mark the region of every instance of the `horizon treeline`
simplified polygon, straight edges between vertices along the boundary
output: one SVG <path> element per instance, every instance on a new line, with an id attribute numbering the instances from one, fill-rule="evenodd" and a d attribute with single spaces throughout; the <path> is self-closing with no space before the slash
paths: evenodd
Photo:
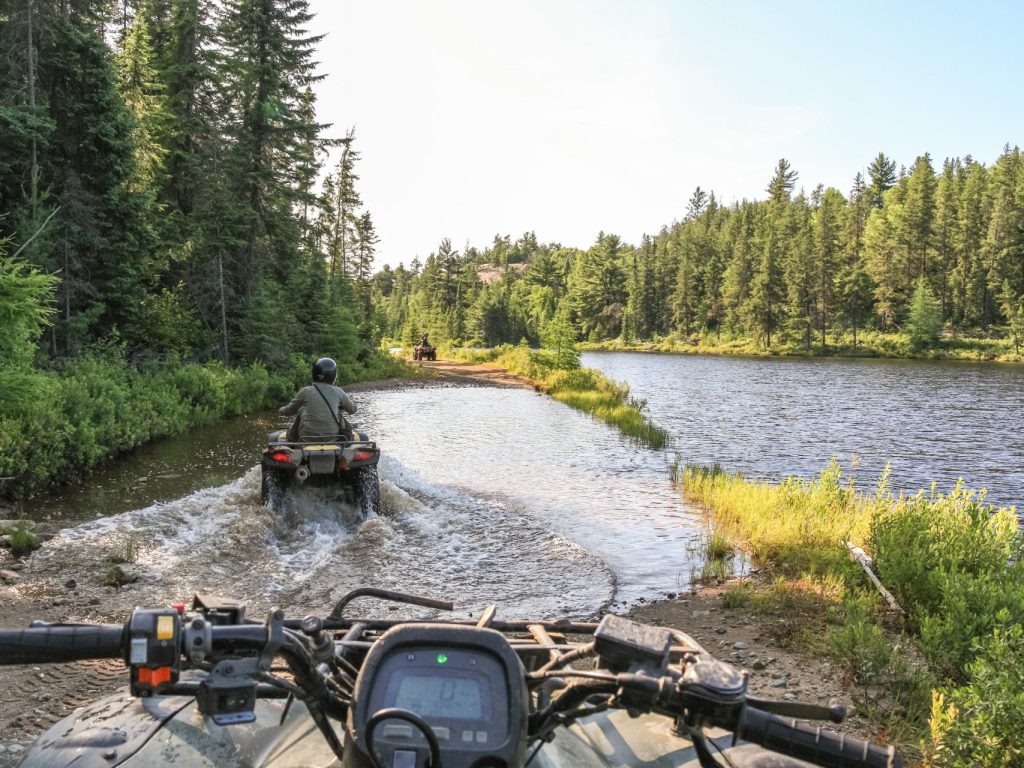
<path id="1" fill-rule="evenodd" d="M 532 232 L 515 241 L 499 236 L 484 250 L 467 245 L 460 254 L 447 239 L 422 263 L 383 269 L 374 276 L 375 314 L 387 337 L 411 342 L 421 331 L 430 331 L 437 340 L 488 344 L 538 342 L 553 319 L 572 324 L 581 340 L 634 342 L 667 339 L 688 343 L 707 337 L 750 338 L 766 349 L 782 339 L 810 348 L 837 338 L 871 329 L 885 332 L 907 330 L 915 312 L 929 314 L 928 324 L 955 333 L 1011 336 L 1019 346 L 1024 335 L 1024 165 L 1019 148 L 1008 146 L 990 166 L 969 157 L 946 159 L 938 170 L 927 153 L 905 169 L 881 152 L 855 177 L 847 194 L 830 186 L 797 191 L 798 174 L 783 158 L 766 186 L 766 199 L 721 205 L 714 194 L 697 187 L 682 218 L 632 247 L 613 234 L 600 233 L 588 250 L 539 243 Z"/>
<path id="2" fill-rule="evenodd" d="M 376 237 L 370 212 L 363 210 L 357 187 L 355 131 L 336 137 L 317 119 L 312 85 L 318 80 L 314 51 L 322 36 L 311 33 L 312 16 L 306 0 L 139 0 L 114 3 L 89 0 L 0 0 L 0 260 L 12 284 L 52 276 L 15 297 L 11 315 L 33 316 L 36 332 L 45 327 L 36 362 L 68 360 L 97 349 L 116 349 L 135 363 L 169 358 L 283 365 L 292 354 L 328 354 L 355 359 L 377 346 L 367 314 Z M 340 147 L 341 160 L 322 183 L 323 165 L 331 147 Z"/>

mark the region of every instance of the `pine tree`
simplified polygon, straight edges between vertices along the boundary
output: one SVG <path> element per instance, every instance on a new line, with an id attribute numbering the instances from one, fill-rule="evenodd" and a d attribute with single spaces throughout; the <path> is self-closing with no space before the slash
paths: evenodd
<path id="1" fill-rule="evenodd" d="M 355 165 L 361 155 L 353 146 L 355 139 L 355 130 L 351 127 L 342 141 L 342 154 L 335 171 L 334 226 L 329 250 L 331 267 L 330 272 L 332 279 L 348 275 L 350 252 L 356 239 L 357 210 L 363 204 L 354 184 L 359 178 L 355 171 Z"/>
<path id="2" fill-rule="evenodd" d="M 983 325 L 989 316 L 987 296 L 988 284 L 988 272 L 983 244 L 988 228 L 989 204 L 987 172 L 984 166 L 976 162 L 965 163 L 966 173 L 959 205 L 955 238 L 956 262 L 951 274 L 954 309 L 953 314 L 954 322 L 963 325 Z"/>
<path id="3" fill-rule="evenodd" d="M 909 268 L 907 276 L 909 284 L 915 282 L 918 277 L 924 277 L 930 285 L 934 283 L 935 268 L 930 259 L 932 252 L 932 231 L 935 212 L 935 201 L 936 179 L 929 154 L 925 154 L 917 159 L 907 180 L 905 197 L 897 220 L 902 242 L 906 250 L 905 262 Z"/>
<path id="4" fill-rule="evenodd" d="M 370 212 L 366 210 L 358 220 L 355 232 L 355 248 L 352 275 L 357 301 L 363 313 L 364 318 L 368 318 L 372 314 L 371 297 L 371 287 L 370 282 L 373 274 L 372 270 L 376 247 L 379 242 Z"/>
<path id="5" fill-rule="evenodd" d="M 855 178 L 845 219 L 844 238 L 844 247 L 842 255 L 842 264 L 837 274 L 836 285 L 839 310 L 844 320 L 853 333 L 853 346 L 857 347 L 857 331 L 872 310 L 872 296 L 874 288 L 866 268 L 864 254 L 864 235 L 869 214 L 872 209 L 872 197 L 859 172 Z"/>
<path id="6" fill-rule="evenodd" d="M 625 276 L 622 259 L 627 251 L 617 235 L 600 233 L 596 243 L 575 262 L 571 276 L 568 295 L 583 335 L 596 340 L 616 338 L 621 334 L 621 324 L 627 298 L 625 288 Z"/>
<path id="7" fill-rule="evenodd" d="M 241 229 L 232 233 L 237 267 L 233 278 L 244 298 L 254 293 L 263 279 L 284 280 L 294 262 L 301 239 L 301 230 L 294 208 L 302 202 L 290 174 L 290 164 L 281 162 L 281 158 L 294 158 L 301 148 L 315 142 L 320 126 L 303 118 L 306 90 L 318 77 L 314 72 L 314 48 L 323 35 L 308 35 L 305 30 L 312 19 L 307 0 L 226 0 L 219 30 L 225 55 L 225 93 L 233 119 L 224 129 L 230 145 L 225 161 L 225 174 L 230 180 L 231 204 L 237 211 Z"/>
<path id="8" fill-rule="evenodd" d="M 798 176 L 797 172 L 790 169 L 790 164 L 786 159 L 782 158 L 778 162 L 774 176 L 766 189 L 771 201 L 777 203 L 784 203 L 789 202 L 791 193 L 795 187 Z"/>
<path id="9" fill-rule="evenodd" d="M 884 205 L 884 193 L 896 185 L 896 162 L 887 157 L 884 153 L 880 152 L 868 167 L 870 183 L 868 188 L 870 192 L 872 205 L 878 209 Z"/>
<path id="10" fill-rule="evenodd" d="M 810 207 L 801 193 L 786 210 L 779 220 L 778 245 L 782 253 L 782 267 L 788 303 L 787 312 L 791 328 L 801 334 L 805 348 L 810 350 L 814 328 L 817 321 L 817 290 L 819 286 L 817 275 L 814 232 Z M 770 337 L 771 329 L 765 329 L 767 336 Z M 767 260 L 764 267 L 769 268 Z"/>
<path id="11" fill-rule="evenodd" d="M 835 301 L 835 289 L 837 274 L 840 270 L 840 261 L 845 201 L 841 193 L 832 187 L 824 192 L 820 204 L 813 217 L 815 262 L 816 279 L 815 288 L 821 336 L 821 345 L 823 349 L 827 347 L 826 334 L 829 321 L 833 314 Z"/>
<path id="12" fill-rule="evenodd" d="M 959 166 L 959 160 L 947 158 L 943 165 L 943 170 L 936 187 L 936 202 L 933 232 L 933 246 L 936 256 L 935 261 L 936 279 L 939 289 L 939 297 L 943 319 L 948 318 L 952 316 L 952 301 L 949 294 L 950 274 L 955 262 L 955 243 L 957 239 L 958 217 L 961 189 Z"/>
<path id="13" fill-rule="evenodd" d="M 773 333 L 778 329 L 784 318 L 785 293 L 782 244 L 779 229 L 779 223 L 770 215 L 764 212 L 758 221 L 756 242 L 759 250 L 757 266 L 751 285 L 749 300 L 744 308 L 748 321 L 748 325 L 755 333 L 766 349 L 771 349 Z"/>
<path id="14" fill-rule="evenodd" d="M 942 325 L 941 311 L 937 303 L 926 279 L 922 276 L 918 278 L 911 303 L 907 329 L 911 344 L 916 350 L 936 344 Z"/>
<path id="15" fill-rule="evenodd" d="M 138 308 L 142 306 L 146 287 L 160 270 L 154 255 L 153 211 L 136 163 L 133 117 L 118 94 L 112 54 L 98 32 L 103 18 L 87 4 L 69 4 L 67 12 L 51 12 L 40 17 L 39 88 L 54 128 L 49 149 L 40 160 L 40 182 L 60 208 L 48 240 L 54 248 L 40 263 L 47 271 L 60 270 L 60 320 L 55 329 L 54 345 L 65 354 L 76 354 L 90 341 L 101 338 L 124 339 L 133 349 L 145 345 L 146 329 L 139 324 Z"/>

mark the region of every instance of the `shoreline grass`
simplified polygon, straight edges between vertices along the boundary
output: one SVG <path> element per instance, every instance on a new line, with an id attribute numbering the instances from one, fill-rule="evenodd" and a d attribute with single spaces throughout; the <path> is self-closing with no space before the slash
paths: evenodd
<path id="1" fill-rule="evenodd" d="M 581 351 L 616 351 L 751 357 L 786 357 L 944 360 L 949 361 L 1019 363 L 1024 362 L 1024 355 L 1015 351 L 1012 342 L 1005 339 L 965 336 L 944 338 L 934 346 L 916 350 L 906 334 L 869 331 L 859 333 L 856 347 L 849 333 L 832 336 L 824 350 L 818 342 L 808 348 L 803 343 L 786 340 L 775 342 L 768 350 L 750 337 L 722 337 L 695 335 L 687 339 L 672 336 L 645 342 L 625 342 L 620 339 L 597 342 L 582 342 L 578 346 Z"/>
<path id="2" fill-rule="evenodd" d="M 653 423 L 643 413 L 646 403 L 631 396 L 628 384 L 613 381 L 594 369 L 584 368 L 560 368 L 557 354 L 544 350 L 534 351 L 525 346 L 503 345 L 483 350 L 445 349 L 446 355 L 464 362 L 477 363 L 492 363 L 528 379 L 539 389 L 562 403 L 591 415 L 617 428 L 624 434 L 653 449 L 662 449 L 668 444 L 668 433 Z"/>
<path id="3" fill-rule="evenodd" d="M 857 493 L 835 460 L 813 481 L 790 478 L 779 485 L 751 482 L 716 467 L 687 466 L 672 473 L 684 497 L 704 508 L 718 530 L 742 545 L 774 577 L 766 587 L 743 582 L 725 595 L 725 603 L 798 620 L 791 628 L 805 652 L 829 655 L 844 668 L 846 680 L 864 691 L 857 704 L 884 734 L 925 766 L 1017 766 L 1024 749 L 1024 536 L 1014 510 L 985 504 L 984 497 L 958 485 L 949 493 L 923 492 L 911 497 L 890 495 L 884 474 L 874 495 Z M 887 614 L 877 594 L 846 554 L 846 540 L 862 546 L 873 556 L 875 571 L 907 612 L 902 620 Z"/>

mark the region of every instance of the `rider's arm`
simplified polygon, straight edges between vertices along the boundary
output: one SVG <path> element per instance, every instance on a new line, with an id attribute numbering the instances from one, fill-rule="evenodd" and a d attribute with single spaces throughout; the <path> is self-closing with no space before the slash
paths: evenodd
<path id="1" fill-rule="evenodd" d="M 339 404 L 340 408 L 348 414 L 352 414 L 356 413 L 356 406 L 354 402 L 344 391 L 339 388 L 341 396 Z"/>
<path id="2" fill-rule="evenodd" d="M 285 416 L 291 416 L 297 414 L 300 408 L 304 405 L 306 392 L 308 388 L 304 388 L 299 391 L 291 402 L 279 409 L 279 414 Z"/>

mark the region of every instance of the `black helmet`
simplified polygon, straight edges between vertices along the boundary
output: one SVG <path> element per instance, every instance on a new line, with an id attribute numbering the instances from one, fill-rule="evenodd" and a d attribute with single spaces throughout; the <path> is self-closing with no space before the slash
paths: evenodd
<path id="1" fill-rule="evenodd" d="M 337 374 L 337 364 L 332 358 L 320 358 L 313 364 L 312 371 L 312 377 L 314 382 L 322 382 L 332 384 L 335 382 Z"/>

